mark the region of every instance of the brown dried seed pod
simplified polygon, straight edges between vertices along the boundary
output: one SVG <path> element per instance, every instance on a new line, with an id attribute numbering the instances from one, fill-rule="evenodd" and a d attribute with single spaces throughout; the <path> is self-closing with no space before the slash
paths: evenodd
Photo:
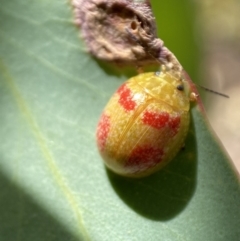
<path id="1" fill-rule="evenodd" d="M 141 66 L 156 63 L 156 58 L 160 57 L 160 61 L 163 60 L 168 53 L 168 49 L 163 46 L 163 42 L 159 38 L 157 47 L 153 44 L 157 37 L 155 20 L 151 9 L 149 0 L 142 2 L 135 2 L 132 0 L 72 0 L 72 4 L 74 8 L 75 22 L 81 29 L 81 34 L 85 42 L 90 53 L 97 58 L 107 61 L 123 65 L 133 65 Z"/>

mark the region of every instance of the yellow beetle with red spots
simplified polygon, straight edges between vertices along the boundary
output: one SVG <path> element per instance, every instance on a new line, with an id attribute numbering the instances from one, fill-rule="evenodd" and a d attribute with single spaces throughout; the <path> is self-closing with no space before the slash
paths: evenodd
<path id="1" fill-rule="evenodd" d="M 189 112 L 191 95 L 188 84 L 180 75 L 176 75 L 173 70 L 169 70 L 163 66 L 161 72 L 151 73 L 143 73 L 131 78 L 121 86 L 114 94 L 106 106 L 100 118 L 97 128 L 97 143 L 99 151 L 107 167 L 117 174 L 130 177 L 141 177 L 149 175 L 163 167 L 174 157 L 184 144 L 185 138 L 189 128 L 189 121 L 190 117 Z"/>

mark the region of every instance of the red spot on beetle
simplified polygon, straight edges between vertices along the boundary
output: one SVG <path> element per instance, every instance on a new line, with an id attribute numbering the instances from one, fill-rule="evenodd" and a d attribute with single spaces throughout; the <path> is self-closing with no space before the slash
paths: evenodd
<path id="1" fill-rule="evenodd" d="M 164 154 L 164 152 L 161 148 L 157 148 L 150 146 L 137 146 L 132 152 L 129 159 L 128 160 L 125 165 L 127 166 L 125 167 L 131 167 L 135 169 L 139 169 L 140 172 L 141 170 L 142 169 L 148 169 L 146 168 L 152 167 L 156 165 L 161 161 Z"/>
<path id="2" fill-rule="evenodd" d="M 174 136 L 177 134 L 180 124 L 180 116 L 175 116 L 177 117 L 171 117 L 169 121 L 169 127 L 171 128 L 172 134 L 171 136 L 173 137 Z"/>
<path id="3" fill-rule="evenodd" d="M 110 129 L 110 117 L 104 113 L 103 113 L 98 124 L 97 129 L 97 143 L 100 150 L 101 151 L 103 151 L 105 147 L 106 142 Z"/>
<path id="4" fill-rule="evenodd" d="M 136 102 L 133 99 L 133 94 L 132 94 L 130 89 L 125 85 L 127 84 L 123 84 L 118 90 L 117 92 L 120 96 L 119 95 L 119 99 L 118 101 L 121 106 L 127 111 L 129 111 L 134 110 L 136 106 Z"/>
<path id="5" fill-rule="evenodd" d="M 176 135 L 178 131 L 180 124 L 180 116 L 171 116 L 166 112 L 158 113 L 147 111 L 144 114 L 142 119 L 143 123 L 157 129 L 166 128 L 164 127 L 169 127 L 170 131 L 170 136 L 172 137 Z"/>
<path id="6" fill-rule="evenodd" d="M 160 129 L 164 127 L 168 124 L 169 120 L 169 114 L 165 112 L 159 113 L 152 112 L 148 111 L 146 111 L 143 116 L 142 120 L 144 124 L 148 125 L 157 129 Z"/>

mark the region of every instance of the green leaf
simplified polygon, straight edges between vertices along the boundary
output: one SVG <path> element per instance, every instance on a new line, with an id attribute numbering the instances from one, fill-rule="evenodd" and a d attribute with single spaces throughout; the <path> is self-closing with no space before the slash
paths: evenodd
<path id="1" fill-rule="evenodd" d="M 139 240 L 220 241 L 236 241 L 240 239 L 240 187 L 237 175 L 223 149 L 209 129 L 203 116 L 196 106 L 192 110 L 192 121 L 185 147 L 167 167 L 152 176 L 137 180 L 125 179 L 115 175 L 106 170 L 96 148 L 95 139 L 95 130 L 97 122 L 103 108 L 114 91 L 127 78 L 124 73 L 113 71 L 110 67 L 96 61 L 87 54 L 84 45 L 78 37 L 79 31 L 73 24 L 71 7 L 64 1 L 56 1 L 2 0 L 0 11 L 0 133 L 1 140 L 0 158 L 0 240 L 9 241 L 68 240 L 94 240 L 98 241 Z M 162 1 L 161 11 L 166 11 L 178 26 L 185 26 L 187 20 L 183 17 L 187 14 L 180 9 L 187 7 L 187 1 L 183 1 L 181 6 L 174 1 Z M 165 15 L 158 14 L 157 1 L 152 1 L 159 22 L 169 24 Z M 192 34 L 185 34 L 188 42 L 193 41 Z M 193 43 L 189 52 L 197 51 Z M 182 42 L 176 41 L 176 45 L 182 46 Z M 199 61 L 190 59 L 191 64 Z M 183 65 L 188 70 L 188 64 Z"/>

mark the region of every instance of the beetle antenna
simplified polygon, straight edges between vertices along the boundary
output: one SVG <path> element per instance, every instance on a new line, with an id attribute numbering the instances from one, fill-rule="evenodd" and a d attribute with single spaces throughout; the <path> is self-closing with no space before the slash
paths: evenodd
<path id="1" fill-rule="evenodd" d="M 226 98 L 229 98 L 229 96 L 227 95 L 216 91 L 205 87 L 198 84 L 196 85 L 203 89 L 207 91 L 215 94 Z"/>

